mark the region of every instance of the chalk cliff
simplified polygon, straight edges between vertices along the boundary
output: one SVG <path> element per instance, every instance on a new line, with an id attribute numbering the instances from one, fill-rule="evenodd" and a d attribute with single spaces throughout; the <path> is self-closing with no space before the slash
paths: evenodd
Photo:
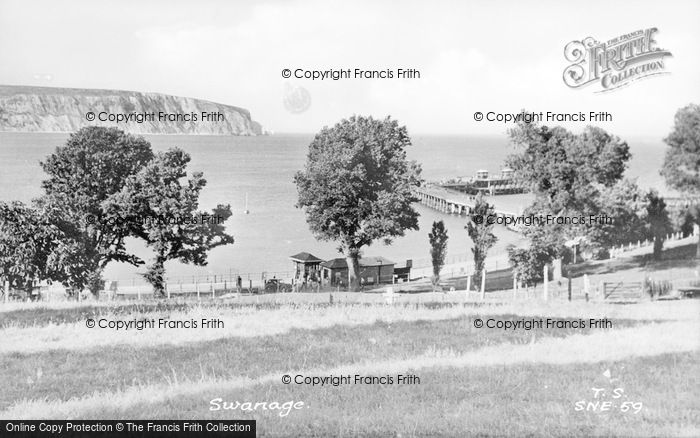
<path id="1" fill-rule="evenodd" d="M 159 94 L 127 91 L 17 86 L 0 86 L 0 131 L 27 132 L 74 132 L 82 127 L 95 125 L 116 127 L 129 132 L 139 134 L 196 134 L 223 135 L 262 135 L 266 133 L 259 123 L 252 120 L 249 111 L 241 108 L 198 99 Z M 146 114 L 155 114 L 155 119 L 137 123 L 134 117 L 126 123 L 113 121 L 100 121 L 99 118 L 106 118 L 108 114 Z M 159 120 L 159 113 L 188 115 L 175 120 L 171 115 Z M 203 112 L 210 114 L 223 114 L 208 121 L 201 118 Z M 88 113 L 95 114 L 95 121 L 89 121 Z M 193 118 L 196 114 L 197 121 L 188 120 Z"/>

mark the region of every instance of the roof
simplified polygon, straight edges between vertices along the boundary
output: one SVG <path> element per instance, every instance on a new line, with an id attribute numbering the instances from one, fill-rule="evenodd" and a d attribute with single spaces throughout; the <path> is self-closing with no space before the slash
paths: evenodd
<path id="1" fill-rule="evenodd" d="M 395 262 L 389 260 L 383 257 L 379 256 L 374 256 L 370 257 L 364 257 L 360 259 L 360 266 L 376 266 L 395 265 Z"/>
<path id="2" fill-rule="evenodd" d="M 292 259 L 292 260 L 305 263 L 314 263 L 323 262 L 323 260 L 309 253 L 305 252 L 302 252 L 295 255 L 289 257 Z"/>
<path id="3" fill-rule="evenodd" d="M 370 257 L 364 257 L 359 260 L 360 267 L 382 266 L 395 265 L 395 262 L 389 260 L 383 257 L 379 256 L 374 256 Z M 322 263 L 322 266 L 331 269 L 343 269 L 347 268 L 347 262 L 345 258 L 336 258 Z"/>
<path id="4" fill-rule="evenodd" d="M 347 263 L 345 259 L 343 258 L 336 258 L 322 263 L 321 266 L 331 269 L 346 268 L 347 268 Z"/>

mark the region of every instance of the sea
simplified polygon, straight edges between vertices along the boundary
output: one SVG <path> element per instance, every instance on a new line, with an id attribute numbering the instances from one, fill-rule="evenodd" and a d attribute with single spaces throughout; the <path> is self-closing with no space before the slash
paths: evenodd
<path id="1" fill-rule="evenodd" d="M 277 134 L 257 137 L 158 135 L 146 135 L 156 152 L 178 147 L 192 155 L 189 171 L 202 171 L 208 183 L 200 198 L 200 209 L 209 210 L 218 204 L 231 204 L 234 214 L 226 223 L 226 230 L 235 237 L 235 244 L 212 249 L 206 266 L 185 265 L 177 261 L 167 262 L 166 267 L 170 281 L 191 281 L 195 279 L 234 278 L 238 275 L 259 280 L 262 276 L 284 278 L 291 277 L 292 267 L 290 256 L 303 251 L 325 260 L 341 256 L 336 243 L 317 240 L 309 230 L 303 210 L 296 207 L 297 193 L 293 178 L 295 173 L 303 168 L 312 134 Z M 486 169 L 492 172 L 499 172 L 506 156 L 513 151 L 506 137 L 414 135 L 407 155 L 421 164 L 425 180 L 435 180 L 473 175 L 477 169 Z M 46 177 L 39 163 L 58 146 L 64 144 L 68 134 L 44 133 L 0 133 L 0 201 L 29 201 L 41 194 L 41 183 Z M 383 256 L 402 266 L 410 259 L 415 266 L 429 266 L 428 234 L 433 221 L 444 220 L 448 231 L 448 262 L 470 258 L 470 242 L 465 229 L 466 218 L 442 213 L 417 204 L 415 209 L 420 213 L 419 230 L 409 231 L 388 245 L 378 242 L 364 249 L 364 256 Z M 628 140 L 633 155 L 626 176 L 636 180 L 642 186 L 668 192 L 659 173 L 666 147 L 660 139 L 641 139 L 636 141 Z M 110 263 L 104 277 L 124 283 L 141 283 L 143 268 L 121 263 Z M 499 239 L 491 253 L 502 254 L 508 245 L 522 243 L 522 236 L 499 226 L 495 233 Z M 139 241 L 133 239 L 126 243 L 128 249 L 148 262 L 153 253 Z"/>

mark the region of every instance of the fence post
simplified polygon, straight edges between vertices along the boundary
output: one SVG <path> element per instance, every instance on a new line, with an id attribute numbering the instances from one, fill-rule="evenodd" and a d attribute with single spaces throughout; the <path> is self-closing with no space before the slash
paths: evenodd
<path id="1" fill-rule="evenodd" d="M 141 291 L 140 286 L 137 290 L 137 300 L 140 301 L 141 299 Z"/>
<path id="2" fill-rule="evenodd" d="M 514 271 L 513 276 L 513 299 L 515 300 L 517 297 L 517 275 Z"/>
<path id="3" fill-rule="evenodd" d="M 211 291 L 212 295 L 212 299 L 216 298 L 215 297 L 215 288 L 214 283 L 210 283 Z"/>
<path id="4" fill-rule="evenodd" d="M 7 280 L 5 280 L 4 285 L 4 301 L 7 305 L 9 298 L 9 281 Z"/>
<path id="5" fill-rule="evenodd" d="M 198 280 L 195 280 L 195 285 L 197 297 L 198 302 L 199 301 L 201 300 L 200 295 L 200 289 L 199 285 Z"/>
<path id="6" fill-rule="evenodd" d="M 586 302 L 590 301 L 589 300 L 589 296 L 590 284 L 589 278 L 587 274 L 584 274 L 583 280 L 584 284 L 584 290 Z"/>
<path id="7" fill-rule="evenodd" d="M 171 297 L 170 292 L 170 288 L 169 288 L 167 283 L 165 283 L 165 287 L 167 294 L 167 298 L 170 299 Z"/>
<path id="8" fill-rule="evenodd" d="M 467 296 L 471 290 L 471 286 L 472 276 L 471 274 L 467 276 L 467 288 L 466 286 L 467 292 Z"/>
<path id="9" fill-rule="evenodd" d="M 548 267 L 546 264 L 543 269 L 543 298 L 546 302 L 548 299 Z"/>
<path id="10" fill-rule="evenodd" d="M 568 300 L 569 302 L 572 301 L 572 282 L 570 273 L 567 273 L 568 285 Z"/>

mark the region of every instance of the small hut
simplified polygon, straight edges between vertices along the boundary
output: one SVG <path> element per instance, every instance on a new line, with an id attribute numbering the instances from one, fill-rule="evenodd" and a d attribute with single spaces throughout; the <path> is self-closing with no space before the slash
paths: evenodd
<path id="1" fill-rule="evenodd" d="M 310 278 L 320 279 L 321 264 L 323 260 L 307 252 L 302 252 L 289 257 L 294 264 L 294 279 L 304 281 Z"/>

